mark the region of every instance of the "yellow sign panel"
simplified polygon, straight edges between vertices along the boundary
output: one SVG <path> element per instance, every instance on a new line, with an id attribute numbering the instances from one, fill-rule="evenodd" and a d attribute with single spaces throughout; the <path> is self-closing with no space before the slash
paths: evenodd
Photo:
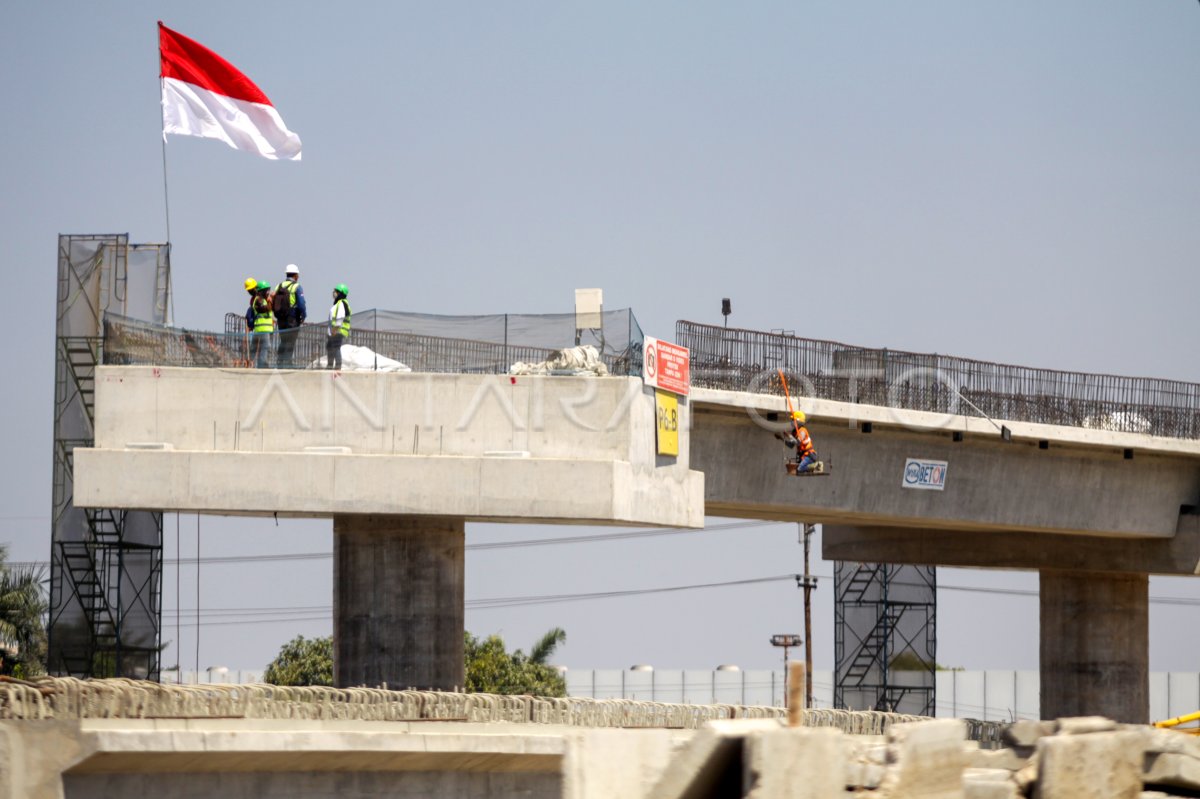
<path id="1" fill-rule="evenodd" d="M 679 456 L 678 438 L 679 417 L 678 404 L 678 397 L 674 394 L 663 390 L 655 389 L 656 416 L 657 420 L 656 429 L 657 455 Z"/>

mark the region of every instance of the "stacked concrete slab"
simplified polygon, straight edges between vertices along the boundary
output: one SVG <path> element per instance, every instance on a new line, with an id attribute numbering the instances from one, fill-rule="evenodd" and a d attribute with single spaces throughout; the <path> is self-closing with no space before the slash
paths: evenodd
<path id="1" fill-rule="evenodd" d="M 338 797 L 345 799 L 382 795 L 405 797 L 481 796 L 561 799 L 833 799 L 850 795 L 880 799 L 1162 799 L 1200 794 L 1200 742 L 1184 733 L 1121 725 L 1099 717 L 1015 725 L 1004 748 L 987 750 L 964 740 L 965 724 L 954 719 L 897 724 L 884 736 L 855 736 L 829 728 L 789 727 L 774 719 L 711 721 L 699 730 L 645 729 L 585 729 L 547 725 L 534 730 L 511 723 L 382 722 L 200 719 L 97 719 L 0 722 L 0 799 L 57 799 L 145 794 L 166 797 Z"/>

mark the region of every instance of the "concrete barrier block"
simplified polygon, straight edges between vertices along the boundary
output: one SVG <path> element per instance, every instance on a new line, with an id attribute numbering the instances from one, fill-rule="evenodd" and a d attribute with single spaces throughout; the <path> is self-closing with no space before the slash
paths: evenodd
<path id="1" fill-rule="evenodd" d="M 966 725 L 958 720 L 947 719 L 894 725 L 888 732 L 888 753 L 889 767 L 879 788 L 880 795 L 895 799 L 961 799 L 963 795 L 963 774 L 965 758 L 963 748 L 966 732 Z"/>
<path id="2" fill-rule="evenodd" d="M 753 733 L 746 738 L 743 751 L 744 779 L 743 787 L 746 799 L 838 799 L 846 794 L 846 748 L 843 734 L 836 729 L 795 727 Z"/>
<path id="3" fill-rule="evenodd" d="M 1117 729 L 1117 722 L 1108 718 L 1097 716 L 1090 716 L 1086 717 L 1073 717 L 1061 718 L 1056 721 L 1056 734 L 1065 735 L 1086 734 L 1109 731 Z"/>
<path id="4" fill-rule="evenodd" d="M 651 729 L 643 730 L 597 729 L 568 733 L 562 766 L 563 799 L 607 799 L 620 796 L 635 799 L 651 796 L 648 789 L 658 781 L 670 762 L 680 736 L 676 731 Z"/>
<path id="5" fill-rule="evenodd" d="M 966 768 L 963 774 L 963 799 L 1018 799 L 1019 795 L 1016 782 L 1012 778 L 1012 772 L 1006 769 L 972 768 Z"/>
<path id="6" fill-rule="evenodd" d="M 1023 753 L 1015 748 L 1007 747 L 1006 748 L 990 750 L 974 748 L 967 751 L 965 755 L 965 763 L 968 768 L 995 769 L 1005 769 L 1011 772 L 1016 772 L 1026 765 L 1031 753 Z"/>
<path id="7" fill-rule="evenodd" d="M 1172 753 L 1200 757 L 1200 737 L 1195 736 L 1168 729 L 1145 728 L 1143 734 L 1146 754 L 1163 753 Z"/>
<path id="8" fill-rule="evenodd" d="M 1007 727 L 1002 734 L 1003 740 L 1007 745 L 1015 747 L 1034 747 L 1040 738 L 1055 734 L 1057 728 L 1054 721 L 1038 721 L 1023 719 L 1015 722 Z"/>
<path id="9" fill-rule="evenodd" d="M 1038 772 L 1033 799 L 1136 799 L 1142 790 L 1143 737 L 1138 733 L 1129 730 L 1073 735 L 1059 735 L 1043 738 L 1038 743 Z"/>
<path id="10" fill-rule="evenodd" d="M 846 764 L 846 789 L 850 791 L 871 790 L 878 788 L 883 779 L 885 772 L 885 766 L 878 764 L 853 761 Z"/>
<path id="11" fill-rule="evenodd" d="M 1146 755 L 1144 761 L 1143 780 L 1145 784 L 1187 789 L 1191 791 L 1200 791 L 1200 759 L 1188 754 L 1156 753 Z"/>
<path id="12" fill-rule="evenodd" d="M 729 790 L 731 781 L 735 789 L 740 789 L 740 773 L 732 781 L 731 772 L 740 765 L 744 738 L 755 733 L 767 733 L 783 729 L 779 719 L 740 719 L 709 722 L 696 732 L 690 741 L 674 754 L 659 780 L 647 795 L 656 799 L 693 799 L 701 796 L 716 795 Z"/>

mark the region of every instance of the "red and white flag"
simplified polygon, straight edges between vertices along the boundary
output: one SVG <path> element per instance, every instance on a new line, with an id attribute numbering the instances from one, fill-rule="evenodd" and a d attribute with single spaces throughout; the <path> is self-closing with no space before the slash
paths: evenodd
<path id="1" fill-rule="evenodd" d="M 166 27 L 159 21 L 161 68 L 163 134 L 177 134 L 219 139 L 233 148 L 250 152 L 271 159 L 301 160 L 301 139 L 288 129 L 266 95 L 246 76 L 219 55 L 200 44 Z"/>

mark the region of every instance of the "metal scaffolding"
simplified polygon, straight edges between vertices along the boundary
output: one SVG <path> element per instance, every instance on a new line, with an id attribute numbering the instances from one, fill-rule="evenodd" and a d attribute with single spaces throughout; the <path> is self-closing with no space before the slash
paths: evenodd
<path id="1" fill-rule="evenodd" d="M 873 710 L 930 716 L 935 712 L 936 631 L 936 569 L 931 566 L 872 564 L 837 562 L 835 568 L 835 670 L 834 703 L 836 707 L 858 710 Z"/>
<path id="2" fill-rule="evenodd" d="M 129 245 L 127 234 L 69 235 L 59 236 L 53 451 L 51 575 L 48 664 L 50 674 L 84 677 L 130 677 L 157 680 L 159 675 L 162 545 L 162 514 L 158 512 L 76 508 L 73 503 L 73 455 L 76 447 L 90 447 L 94 440 L 94 405 L 97 366 L 103 359 L 102 324 L 107 311 L 135 316 L 159 323 L 168 323 L 170 288 L 169 245 Z"/>

